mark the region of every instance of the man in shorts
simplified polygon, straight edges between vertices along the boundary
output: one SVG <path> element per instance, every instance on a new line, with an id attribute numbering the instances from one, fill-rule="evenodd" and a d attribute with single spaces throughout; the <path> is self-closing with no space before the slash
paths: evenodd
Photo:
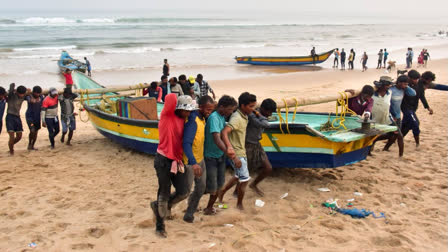
<path id="1" fill-rule="evenodd" d="M 61 120 L 62 130 L 61 143 L 64 143 L 67 132 L 68 130 L 68 138 L 66 144 L 70 146 L 71 144 L 71 140 L 73 136 L 74 130 L 76 130 L 76 124 L 75 115 L 76 115 L 73 102 L 78 96 L 77 94 L 72 93 L 72 92 L 71 88 L 65 88 L 62 96 L 59 96 L 59 100 L 61 108 Z"/>
<path id="2" fill-rule="evenodd" d="M 204 215 L 212 215 L 216 213 L 216 211 L 213 206 L 217 199 L 218 193 L 224 185 L 225 181 L 226 160 L 225 155 L 226 147 L 221 138 L 221 132 L 226 125 L 226 120 L 235 110 L 237 106 L 237 101 L 232 97 L 227 95 L 223 95 L 218 102 L 217 109 L 208 117 L 205 129 L 205 135 L 204 154 L 207 173 L 206 182 L 206 192 L 210 194 L 210 197 L 207 206 L 204 210 Z"/>
<path id="3" fill-rule="evenodd" d="M 25 98 L 28 104 L 27 110 L 25 116 L 26 114 L 26 121 L 29 128 L 30 129 L 29 138 L 28 150 L 38 150 L 34 146 L 37 139 L 38 132 L 41 127 L 41 123 L 40 116 L 42 104 L 44 97 L 42 94 L 42 88 L 39 86 L 34 86 L 31 94 L 26 96 Z"/>
<path id="4" fill-rule="evenodd" d="M 272 166 L 262 146 L 259 141 L 261 140 L 264 130 L 270 126 L 267 118 L 272 115 L 272 113 L 276 111 L 277 107 L 275 102 L 271 99 L 265 99 L 262 103 L 259 110 L 255 110 L 252 114 L 249 115 L 249 122 L 247 127 L 246 140 L 246 150 L 248 165 L 249 170 L 254 170 L 260 168 L 262 168 L 260 173 L 256 178 L 249 186 L 251 188 L 260 196 L 264 196 L 264 193 L 256 186 L 272 172 Z"/>
<path id="5" fill-rule="evenodd" d="M 10 153 L 10 155 L 14 155 L 14 145 L 18 143 L 21 139 L 23 130 L 22 122 L 20 116 L 20 112 L 23 101 L 26 94 L 28 90 L 23 86 L 19 86 L 15 91 L 15 84 L 11 82 L 10 87 L 8 94 L 8 102 L 7 100 L 8 105 L 6 119 L 6 126 L 9 136 L 9 140 L 8 144 Z"/>
<path id="6" fill-rule="evenodd" d="M 226 146 L 226 155 L 230 157 L 232 165 L 235 171 L 235 175 L 225 186 L 218 196 L 221 202 L 225 193 L 236 184 L 238 183 L 237 188 L 238 195 L 237 208 L 244 211 L 243 201 L 245 190 L 250 179 L 247 163 L 247 158 L 245 144 L 246 134 L 246 130 L 248 123 L 248 116 L 254 111 L 256 104 L 256 96 L 247 92 L 243 92 L 238 99 L 239 107 L 237 111 L 233 113 L 228 123 L 222 131 L 221 133 L 223 142 Z"/>

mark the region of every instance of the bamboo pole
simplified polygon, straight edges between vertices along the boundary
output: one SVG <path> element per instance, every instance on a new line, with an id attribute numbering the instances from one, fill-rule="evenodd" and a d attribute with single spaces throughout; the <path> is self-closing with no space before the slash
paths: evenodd
<path id="1" fill-rule="evenodd" d="M 141 84 L 126 86 L 119 86 L 108 88 L 87 89 L 72 89 L 72 92 L 80 94 L 81 92 L 85 94 L 85 93 L 92 94 L 117 93 L 115 92 L 130 91 L 145 88 L 147 88 L 151 85 L 146 83 L 145 84 Z M 43 90 L 42 94 L 47 95 L 49 91 L 48 89 L 44 90 Z M 63 93 L 63 90 L 58 90 L 58 93 L 61 94 Z"/>
<path id="2" fill-rule="evenodd" d="M 313 96 L 305 97 L 287 98 L 283 100 L 284 99 L 279 99 L 275 100 L 276 103 L 278 108 L 282 109 L 287 107 L 289 108 L 293 107 L 292 108 L 296 107 L 303 106 L 318 104 L 332 102 L 332 101 L 336 101 L 341 98 L 341 94 L 337 93 L 338 94 L 328 95 Z M 354 97 L 360 94 L 361 90 L 353 90 L 355 91 L 355 95 L 350 94 L 352 93 L 346 92 L 342 92 L 345 93 L 348 97 L 349 98 Z M 346 96 L 342 97 L 345 98 Z"/>

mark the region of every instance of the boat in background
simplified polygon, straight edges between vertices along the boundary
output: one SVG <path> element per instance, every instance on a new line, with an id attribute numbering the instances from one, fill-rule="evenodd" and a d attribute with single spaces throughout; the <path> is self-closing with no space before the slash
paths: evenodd
<path id="1" fill-rule="evenodd" d="M 318 64 L 322 63 L 325 61 L 331 56 L 335 49 L 326 52 L 321 54 L 317 54 L 314 58 L 314 62 L 312 55 L 306 56 L 302 56 L 280 57 L 276 57 L 254 56 L 236 56 L 235 59 L 237 63 L 244 64 L 258 65 L 275 66 L 297 65 Z"/>
<path id="2" fill-rule="evenodd" d="M 345 116 L 344 121 L 346 129 L 340 130 L 322 130 L 322 126 L 331 120 L 337 119 L 337 115 L 324 113 L 288 113 L 283 112 L 272 114 L 278 119 L 270 121 L 270 127 L 263 132 L 261 143 L 268 156 L 273 168 L 333 168 L 358 162 L 366 158 L 374 140 L 380 135 L 389 132 L 395 131 L 397 127 L 385 125 L 375 125 L 374 133 L 363 133 L 359 131 L 361 125 L 357 116 Z M 73 72 L 73 80 L 83 98 L 83 105 L 89 116 L 92 125 L 104 136 L 126 147 L 142 152 L 155 155 L 159 141 L 158 120 L 145 120 L 125 118 L 110 111 L 103 111 L 99 103 L 104 101 L 93 99 L 93 89 L 99 90 L 103 87 L 84 74 Z M 157 104 L 157 110 L 159 115 L 163 108 L 163 104 Z M 92 99 L 87 99 L 86 89 L 91 89 L 92 92 L 88 92 Z M 111 92 L 106 87 L 104 93 Z"/>
<path id="3" fill-rule="evenodd" d="M 67 70 L 68 69 L 74 71 L 78 71 L 84 73 L 85 73 L 87 69 L 87 65 L 84 63 L 72 58 L 66 51 L 62 51 L 60 58 L 58 61 L 58 65 L 61 71 L 63 72 Z"/>

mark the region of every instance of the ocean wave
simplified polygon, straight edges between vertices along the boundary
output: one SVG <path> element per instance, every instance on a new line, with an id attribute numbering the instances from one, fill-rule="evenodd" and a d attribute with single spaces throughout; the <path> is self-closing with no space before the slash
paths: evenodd
<path id="1" fill-rule="evenodd" d="M 67 46 L 60 46 L 42 47 L 31 47 L 17 48 L 13 48 L 13 51 L 19 52 L 28 51 L 34 51 L 51 50 L 66 50 L 75 49 L 78 47 L 75 45 L 69 45 Z"/>
<path id="2" fill-rule="evenodd" d="M 7 19 L 0 19 L 0 24 L 14 24 L 17 22 L 15 20 Z"/>

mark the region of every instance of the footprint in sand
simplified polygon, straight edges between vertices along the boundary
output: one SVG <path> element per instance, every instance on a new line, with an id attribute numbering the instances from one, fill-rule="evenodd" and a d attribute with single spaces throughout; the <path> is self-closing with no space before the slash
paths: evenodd
<path id="1" fill-rule="evenodd" d="M 100 228 L 96 228 L 96 227 L 94 228 L 89 228 L 87 231 L 88 235 L 90 236 L 98 239 L 99 238 L 105 234 L 105 229 Z"/>
<path id="2" fill-rule="evenodd" d="M 93 249 L 94 247 L 94 245 L 90 243 L 81 243 L 77 244 L 74 244 L 70 247 L 75 250 L 80 250 Z"/>

